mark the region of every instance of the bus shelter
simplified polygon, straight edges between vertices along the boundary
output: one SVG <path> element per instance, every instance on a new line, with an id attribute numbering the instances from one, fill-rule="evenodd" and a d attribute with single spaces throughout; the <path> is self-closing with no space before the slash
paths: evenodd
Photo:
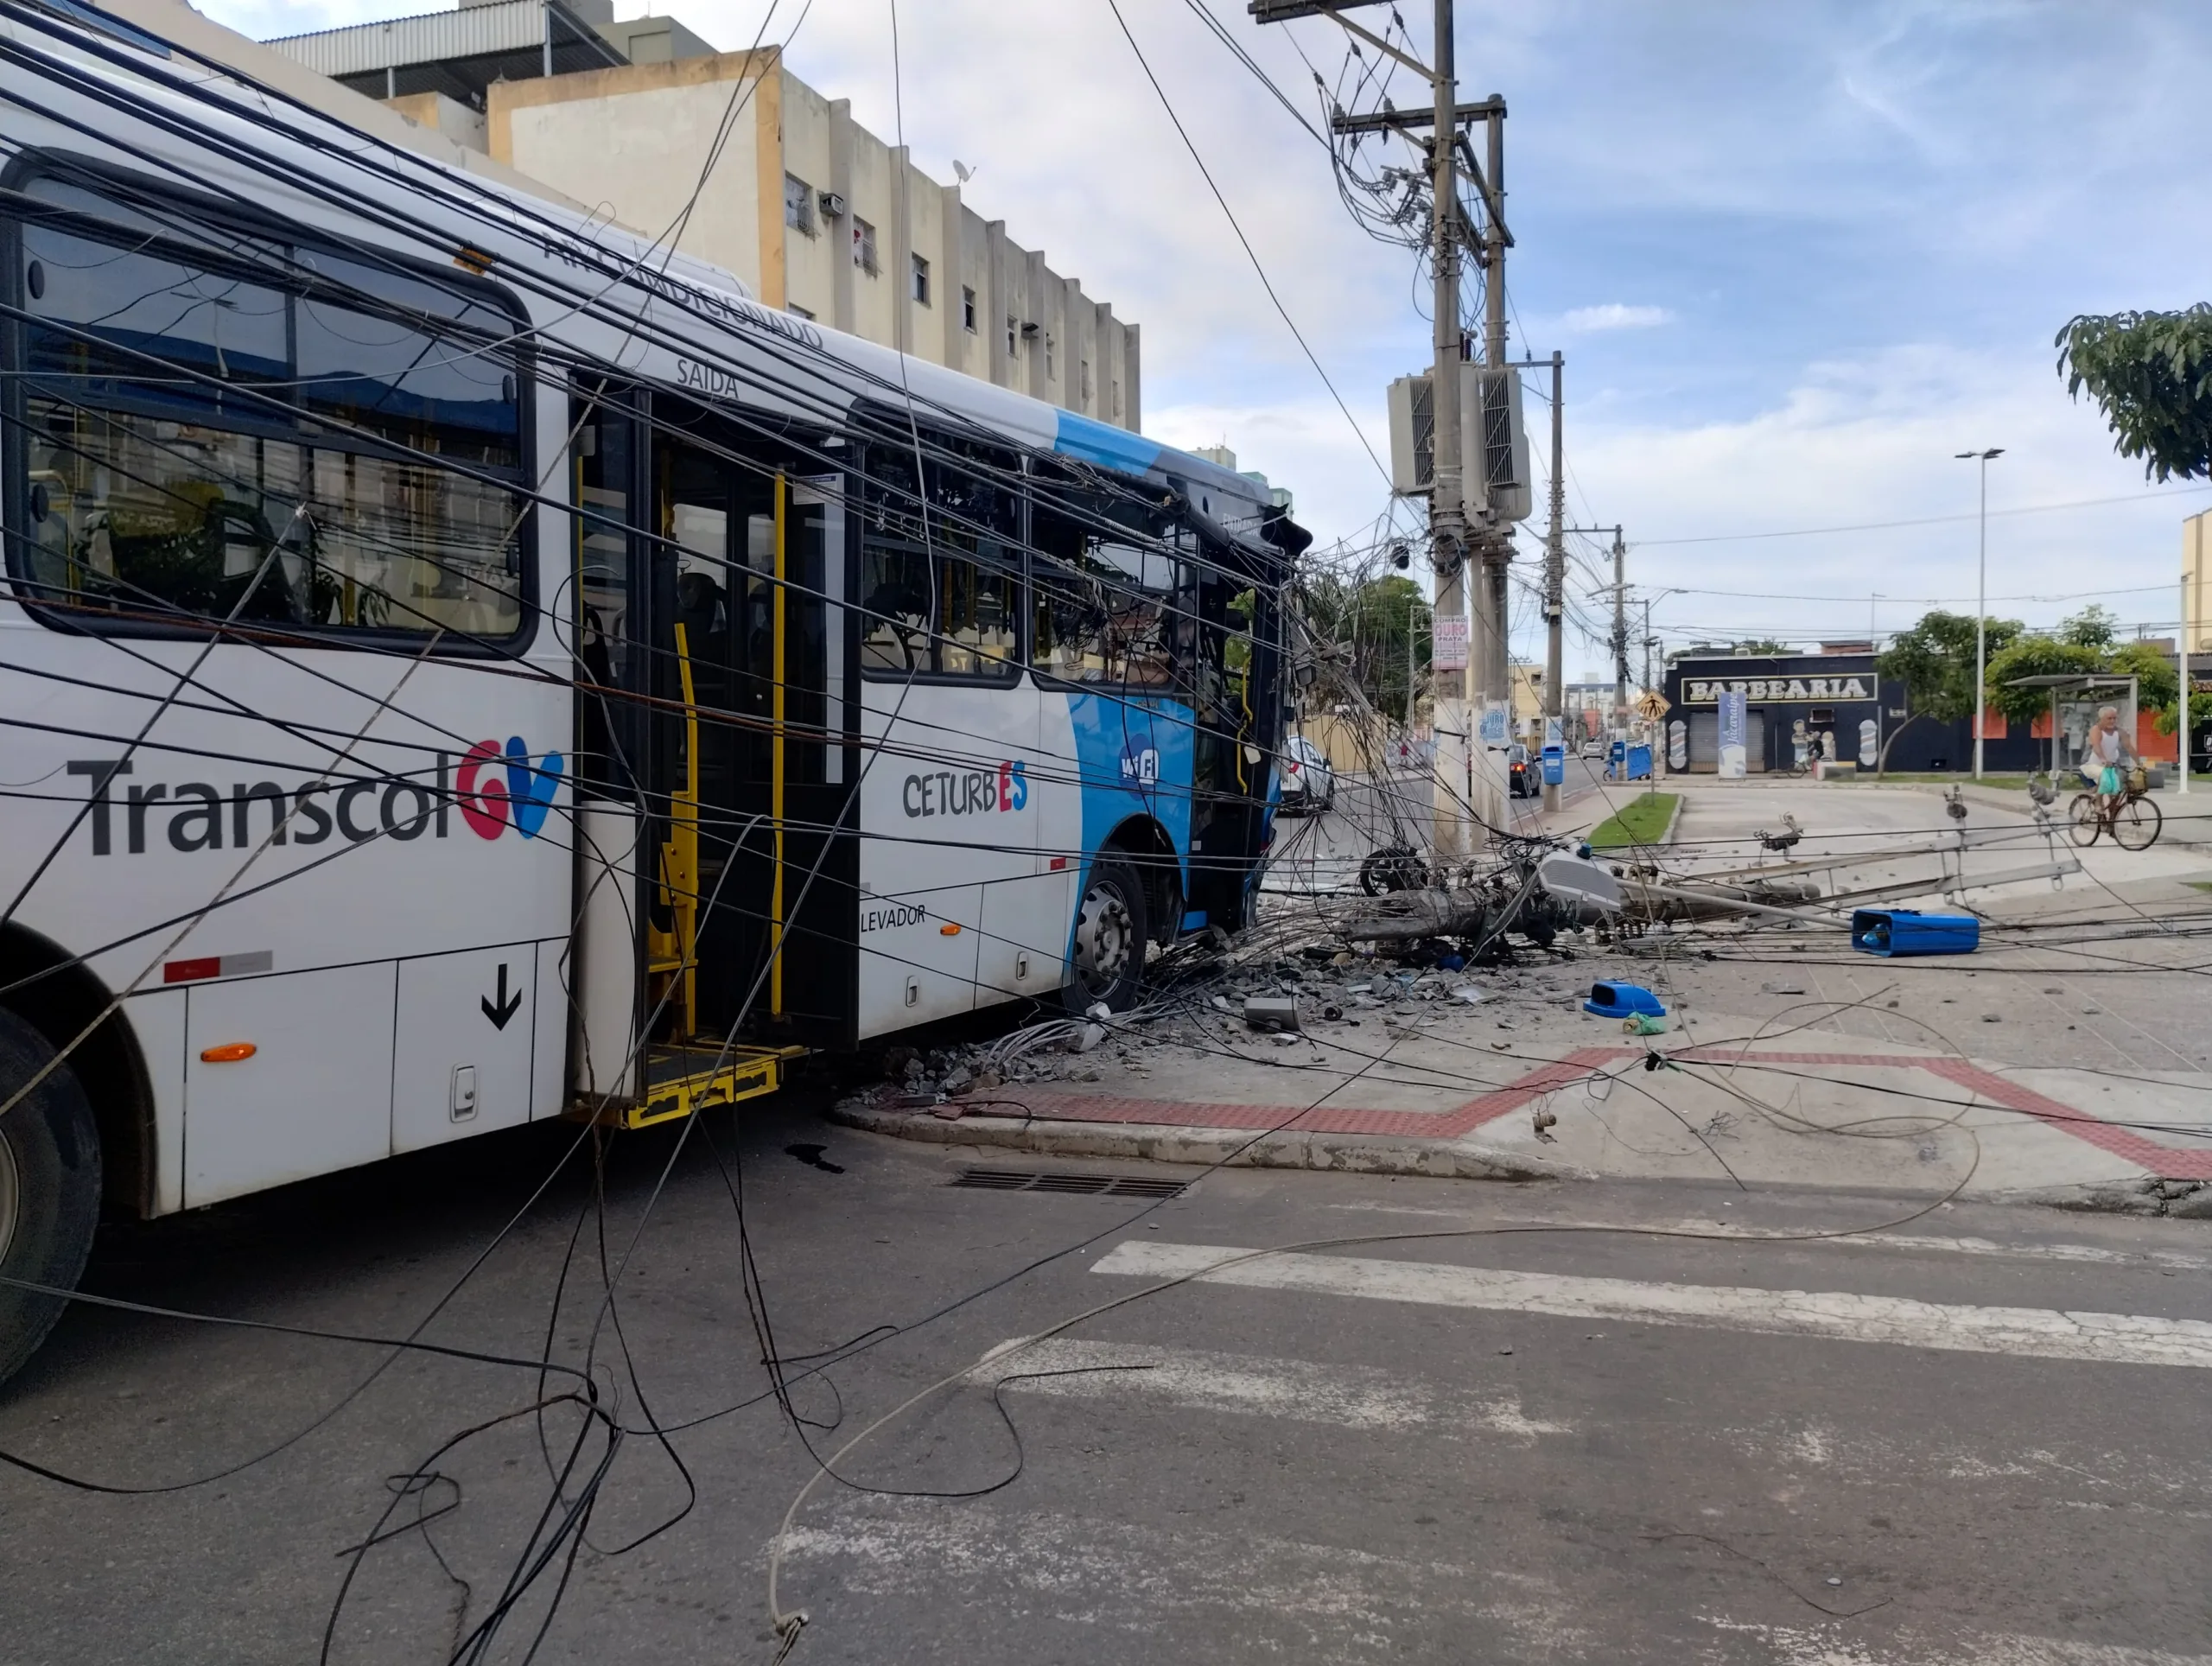
<path id="1" fill-rule="evenodd" d="M 2087 745 L 2087 737 L 2103 706 L 2116 706 L 2123 731 L 2134 746 L 2139 708 L 2138 680 L 2133 675 L 2064 673 L 2047 673 L 2010 680 L 2008 687 L 2048 690 L 2050 706 L 2050 744 L 2049 772 L 2053 781 L 2076 769 Z"/>

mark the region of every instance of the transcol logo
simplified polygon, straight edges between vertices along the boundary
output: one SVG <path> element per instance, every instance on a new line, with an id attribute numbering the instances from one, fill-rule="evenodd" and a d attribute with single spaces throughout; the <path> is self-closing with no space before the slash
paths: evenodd
<path id="1" fill-rule="evenodd" d="M 487 840 L 498 838 L 510 820 L 524 838 L 535 838 L 542 827 L 559 785 L 563 766 L 561 754 L 550 753 L 534 766 L 521 736 L 510 737 L 503 752 L 490 741 L 477 742 L 463 757 L 454 778 L 454 798 L 471 831 Z M 485 767 L 496 761 L 503 768 L 503 778 L 482 779 Z"/>
<path id="2" fill-rule="evenodd" d="M 289 785 L 269 780 L 230 783 L 227 789 L 204 781 L 168 784 L 124 780 L 136 773 L 134 759 L 68 760 L 66 773 L 91 779 L 87 819 L 95 857 L 114 854 L 119 810 L 124 849 L 133 855 L 147 851 L 151 822 L 161 816 L 168 846 L 180 852 L 251 848 L 264 836 L 272 844 L 317 845 L 337 835 L 351 844 L 384 836 L 404 843 L 423 836 L 448 837 L 451 810 L 457 805 L 469 830 L 486 841 L 499 838 L 511 823 L 525 840 L 539 835 L 562 782 L 565 760 L 556 751 L 534 760 L 521 736 L 513 736 L 502 747 L 488 740 L 470 747 L 455 767 L 452 754 L 437 752 L 432 781 L 408 774 L 360 775 L 337 780 L 313 779 Z"/>

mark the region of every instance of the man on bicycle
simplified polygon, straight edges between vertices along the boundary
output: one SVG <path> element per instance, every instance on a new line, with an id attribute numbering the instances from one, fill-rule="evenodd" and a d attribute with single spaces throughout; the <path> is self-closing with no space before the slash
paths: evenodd
<path id="1" fill-rule="evenodd" d="M 2126 791 L 2120 767 L 2123 760 L 2130 765 L 2139 763 L 2139 755 L 2126 734 L 2120 729 L 2118 708 L 2107 704 L 2100 709 L 2095 725 L 2088 731 L 2079 762 L 2080 772 L 2109 811 Z"/>

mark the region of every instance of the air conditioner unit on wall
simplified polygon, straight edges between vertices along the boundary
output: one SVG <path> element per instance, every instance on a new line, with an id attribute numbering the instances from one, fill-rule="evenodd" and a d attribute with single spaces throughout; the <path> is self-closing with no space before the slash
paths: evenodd
<path id="1" fill-rule="evenodd" d="M 1521 385 L 1517 371 L 1469 364 L 1461 366 L 1461 446 L 1463 495 L 1470 516 L 1503 524 L 1525 519 L 1533 511 L 1533 493 Z M 1434 423 L 1428 374 L 1397 378 L 1389 388 L 1392 486 L 1399 495 L 1427 495 L 1432 489 Z"/>
<path id="2" fill-rule="evenodd" d="M 820 213 L 825 217 L 833 219 L 843 216 L 847 208 L 846 200 L 840 193 L 823 189 L 817 194 Z"/>

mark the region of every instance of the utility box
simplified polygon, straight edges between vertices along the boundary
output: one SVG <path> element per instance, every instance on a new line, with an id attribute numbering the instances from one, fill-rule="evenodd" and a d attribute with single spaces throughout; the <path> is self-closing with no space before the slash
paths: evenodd
<path id="1" fill-rule="evenodd" d="M 1547 745 L 1541 750 L 1541 779 L 1545 785 L 1556 786 L 1563 784 L 1564 768 L 1564 750 L 1560 745 Z"/>
<path id="2" fill-rule="evenodd" d="M 1980 920 L 1974 916 L 1931 914 L 1904 909 L 1854 911 L 1852 925 L 1852 947 L 1857 951 L 1884 957 L 1923 955 L 1970 953 L 1978 951 Z"/>
<path id="3" fill-rule="evenodd" d="M 1525 520 L 1533 511 L 1534 493 L 1519 372 L 1468 364 L 1460 366 L 1462 489 L 1470 519 L 1503 524 Z M 1433 490 L 1434 416 L 1430 376 L 1425 373 L 1398 378 L 1389 389 L 1393 493 L 1405 496 L 1426 495 Z"/>

